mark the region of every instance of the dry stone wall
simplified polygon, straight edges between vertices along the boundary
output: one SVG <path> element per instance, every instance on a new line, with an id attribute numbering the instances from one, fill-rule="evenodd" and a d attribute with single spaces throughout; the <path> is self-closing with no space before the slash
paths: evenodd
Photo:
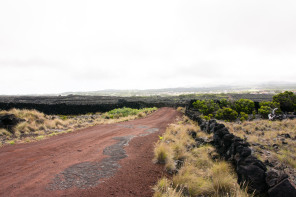
<path id="1" fill-rule="evenodd" d="M 250 144 L 242 139 L 230 133 L 224 124 L 217 123 L 217 121 L 213 120 L 207 121 L 202 119 L 199 112 L 193 109 L 189 106 L 186 110 L 185 114 L 191 119 L 197 122 L 200 127 L 202 131 L 213 134 L 213 143 L 221 157 L 233 164 L 237 173 L 238 179 L 238 183 L 242 185 L 247 183 L 249 192 L 252 193 L 254 192 L 259 195 L 266 194 L 271 197 L 296 197 L 296 190 L 289 180 L 287 174 L 282 174 L 280 175 L 276 172 L 272 170 L 268 170 L 264 163 L 251 154 L 253 153 L 250 148 Z M 193 134 L 192 137 L 197 136 Z"/>

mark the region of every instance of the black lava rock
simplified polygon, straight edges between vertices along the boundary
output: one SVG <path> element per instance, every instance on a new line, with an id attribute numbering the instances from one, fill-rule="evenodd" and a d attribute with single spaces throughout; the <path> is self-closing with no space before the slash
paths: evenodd
<path id="1" fill-rule="evenodd" d="M 288 179 L 285 179 L 270 189 L 268 191 L 269 196 L 272 197 L 295 197 L 296 195 L 296 190 L 289 181 Z"/>
<path id="2" fill-rule="evenodd" d="M 256 193 L 262 193 L 266 192 L 268 187 L 265 181 L 266 176 L 265 175 L 265 171 L 256 165 L 251 164 L 249 165 L 238 165 L 237 169 L 238 179 L 238 183 L 240 184 L 244 184 L 242 183 L 247 182 L 250 191 L 256 191 Z"/>
<path id="3" fill-rule="evenodd" d="M 21 122 L 25 121 L 24 119 L 20 119 L 18 118 L 13 114 L 4 114 L 6 115 L 1 115 L 0 118 L 0 128 L 3 128 L 7 129 L 11 132 L 13 132 L 12 129 L 14 126 Z"/>

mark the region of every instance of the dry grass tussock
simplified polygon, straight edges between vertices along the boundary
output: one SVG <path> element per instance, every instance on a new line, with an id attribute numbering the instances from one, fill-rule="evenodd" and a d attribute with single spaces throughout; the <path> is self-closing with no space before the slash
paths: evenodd
<path id="1" fill-rule="evenodd" d="M 241 189 L 237 182 L 237 178 L 230 164 L 223 161 L 212 159 L 212 155 L 216 155 L 214 147 L 207 145 L 199 147 L 194 147 L 195 142 L 189 134 L 191 131 L 195 131 L 199 137 L 211 137 L 203 132 L 202 132 L 196 124 L 184 116 L 178 123 L 169 125 L 166 131 L 155 146 L 155 156 L 154 161 L 156 162 L 165 164 L 165 169 L 169 172 L 178 172 L 172 176 L 172 180 L 165 178 L 160 179 L 154 187 L 155 192 L 153 197 L 159 197 L 174 196 L 178 197 L 185 196 L 213 196 L 217 197 L 224 196 L 252 196 L 247 193 L 247 189 Z M 183 161 L 183 165 L 178 167 L 176 161 L 180 160 Z"/>
<path id="2" fill-rule="evenodd" d="M 233 133 L 238 136 L 247 140 L 252 146 L 254 150 L 257 157 L 263 161 L 271 157 L 277 159 L 295 169 L 296 169 L 296 120 L 271 121 L 267 120 L 256 120 L 254 121 L 248 121 L 241 123 L 224 123 L 229 129 Z M 267 151 L 272 154 L 263 154 Z M 260 143 L 260 146 L 256 145 Z"/>
<path id="3" fill-rule="evenodd" d="M 158 108 L 145 108 L 140 110 L 127 108 L 113 110 L 105 113 L 90 114 L 77 116 L 69 116 L 47 115 L 36 110 L 26 110 L 12 109 L 8 111 L 0 111 L 0 115 L 3 114 L 13 114 L 20 118 L 25 120 L 14 127 L 13 134 L 5 129 L 0 129 L 0 146 L 7 144 L 13 144 L 18 143 L 29 142 L 43 139 L 60 134 L 71 132 L 75 130 L 84 128 L 100 124 L 109 124 L 131 120 L 144 117 L 154 112 Z"/>

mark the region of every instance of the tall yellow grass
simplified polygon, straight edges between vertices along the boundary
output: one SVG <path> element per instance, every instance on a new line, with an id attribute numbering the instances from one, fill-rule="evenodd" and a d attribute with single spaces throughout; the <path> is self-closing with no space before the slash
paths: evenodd
<path id="1" fill-rule="evenodd" d="M 6 111 L 0 111 L 0 114 L 13 114 L 20 118 L 25 120 L 14 127 L 14 135 L 4 129 L 0 129 L 0 138 L 5 144 L 8 140 L 13 139 L 16 143 L 29 142 L 44 139 L 48 137 L 69 132 L 75 130 L 84 128 L 100 124 L 109 124 L 131 120 L 144 117 L 158 109 L 156 108 L 146 108 L 139 110 L 133 110 L 139 112 L 125 117 L 120 117 L 120 115 L 114 119 L 107 119 L 107 113 L 102 114 L 98 113 L 93 116 L 90 115 L 81 117 L 79 116 L 56 116 L 46 115 L 36 110 L 18 109 L 13 109 Z M 37 137 L 41 135 L 43 137 Z"/>
<path id="2" fill-rule="evenodd" d="M 214 160 L 210 157 L 215 154 L 215 148 L 209 145 L 202 146 L 197 148 L 191 148 L 195 143 L 189 134 L 191 131 L 195 131 L 199 137 L 212 137 L 208 134 L 204 134 L 195 123 L 184 116 L 178 123 L 169 125 L 166 131 L 155 146 L 155 160 L 159 162 L 159 158 L 164 158 L 160 155 L 166 155 L 165 158 L 171 158 L 163 161 L 165 161 L 165 169 L 169 171 L 173 168 L 176 169 L 176 166 L 171 167 L 176 164 L 175 160 L 183 160 L 184 162 L 183 166 L 179 169 L 177 174 L 172 177 L 172 180 L 165 178 L 160 179 L 154 188 L 155 192 L 154 197 L 170 196 L 170 195 L 179 197 L 182 196 L 231 196 L 244 197 L 253 196 L 246 193 L 247 189 L 241 189 L 237 182 L 237 178 L 231 165 L 224 161 Z"/>

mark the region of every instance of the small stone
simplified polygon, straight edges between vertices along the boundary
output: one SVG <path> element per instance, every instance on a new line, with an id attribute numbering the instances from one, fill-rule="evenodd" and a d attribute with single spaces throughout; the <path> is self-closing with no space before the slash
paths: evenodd
<path id="1" fill-rule="evenodd" d="M 282 141 L 283 146 L 284 145 L 289 144 L 285 141 Z"/>

